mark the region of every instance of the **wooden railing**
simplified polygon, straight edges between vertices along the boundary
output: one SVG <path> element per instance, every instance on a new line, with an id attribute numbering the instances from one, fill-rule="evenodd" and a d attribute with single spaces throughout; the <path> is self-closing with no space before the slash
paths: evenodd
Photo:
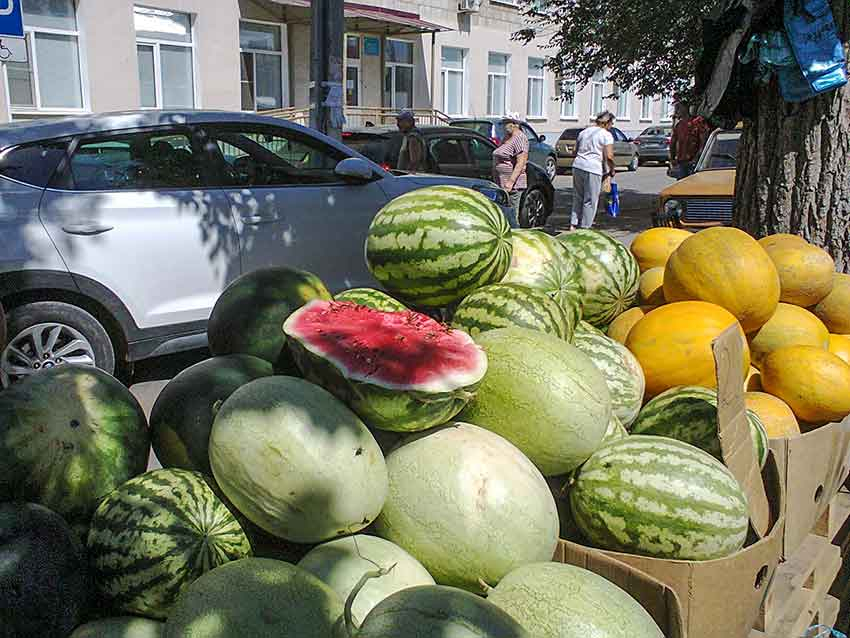
<path id="1" fill-rule="evenodd" d="M 376 126 L 391 125 L 395 123 L 395 118 L 399 110 L 387 107 L 345 107 L 346 129 L 364 127 L 370 123 Z M 305 126 L 310 125 L 310 107 L 289 107 L 270 111 L 263 111 L 262 115 L 283 118 Z M 440 110 L 429 108 L 418 108 L 413 110 L 419 124 L 430 125 L 447 124 L 451 118 Z"/>

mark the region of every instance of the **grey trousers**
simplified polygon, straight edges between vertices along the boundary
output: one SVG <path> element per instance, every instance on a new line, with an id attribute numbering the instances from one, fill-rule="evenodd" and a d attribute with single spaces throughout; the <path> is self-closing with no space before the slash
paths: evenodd
<path id="1" fill-rule="evenodd" d="M 598 206 L 602 182 L 602 176 L 591 173 L 581 169 L 574 169 L 572 170 L 573 182 L 573 194 L 571 220 L 571 226 L 582 228 L 591 228 L 594 222 Z"/>

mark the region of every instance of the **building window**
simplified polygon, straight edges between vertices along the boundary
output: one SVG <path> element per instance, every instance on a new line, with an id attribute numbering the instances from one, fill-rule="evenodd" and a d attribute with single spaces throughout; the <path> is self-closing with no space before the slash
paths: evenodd
<path id="1" fill-rule="evenodd" d="M 561 96 L 560 105 L 560 118 L 571 119 L 576 118 L 576 97 L 577 87 L 575 82 L 570 80 L 565 80 L 560 83 Z"/>
<path id="2" fill-rule="evenodd" d="M 594 117 L 604 110 L 604 76 L 600 71 L 593 76 L 591 84 L 591 116 Z"/>
<path id="3" fill-rule="evenodd" d="M 283 108 L 283 50 L 281 25 L 244 21 L 240 21 L 241 95 L 241 109 L 247 111 L 260 111 Z"/>
<path id="4" fill-rule="evenodd" d="M 146 108 L 194 108 L 195 102 L 194 61 L 191 22 L 190 15 L 167 10 L 135 6 L 134 10 L 141 95 L 141 107 Z"/>
<path id="5" fill-rule="evenodd" d="M 442 76 L 443 98 L 443 110 L 446 114 L 457 116 L 466 114 L 466 83 L 465 79 L 466 63 L 466 50 L 458 48 L 442 46 Z"/>
<path id="6" fill-rule="evenodd" d="M 489 53 L 488 60 L 488 82 L 487 105 L 488 115 L 495 116 L 505 115 L 508 111 L 510 86 L 509 68 L 510 56 L 505 54 Z"/>
<path id="7" fill-rule="evenodd" d="M 674 113 L 674 101 L 672 97 L 668 95 L 664 95 L 661 100 L 661 121 L 668 122 L 672 121 Z"/>
<path id="8" fill-rule="evenodd" d="M 544 107 L 545 101 L 544 91 L 545 83 L 544 59 L 540 58 L 528 58 L 528 65 L 527 107 L 527 116 L 533 118 L 540 118 L 545 117 Z"/>
<path id="9" fill-rule="evenodd" d="M 346 105 L 354 107 L 360 105 L 361 65 L 361 40 L 360 36 L 354 35 L 346 35 L 345 42 L 346 46 L 345 51 L 346 62 L 345 67 L 345 83 Z"/>
<path id="10" fill-rule="evenodd" d="M 628 90 L 622 89 L 618 86 L 615 85 L 614 90 L 617 102 L 616 105 L 616 118 L 623 120 L 630 120 L 630 94 Z"/>
<path id="11" fill-rule="evenodd" d="M 652 98 L 649 96 L 643 96 L 641 99 L 641 121 L 652 121 Z"/>
<path id="12" fill-rule="evenodd" d="M 23 7 L 25 34 L 26 61 L 7 62 L 8 90 L 12 110 L 80 110 L 84 108 L 79 40 L 79 35 L 74 0 L 27 0 Z"/>
<path id="13" fill-rule="evenodd" d="M 401 40 L 387 40 L 385 52 L 384 95 L 384 105 L 398 110 L 413 107 L 413 43 Z"/>

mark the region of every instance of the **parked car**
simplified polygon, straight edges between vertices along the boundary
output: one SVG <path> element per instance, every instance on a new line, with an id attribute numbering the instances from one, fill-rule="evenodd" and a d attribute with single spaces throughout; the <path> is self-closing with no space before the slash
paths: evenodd
<path id="1" fill-rule="evenodd" d="M 430 173 L 493 180 L 493 152 L 497 146 L 494 142 L 474 131 L 459 127 L 425 126 L 419 128 L 426 142 L 426 171 Z M 527 170 L 528 188 L 522 198 L 518 214 L 519 226 L 526 228 L 544 226 L 554 208 L 555 190 L 544 169 L 530 161 Z M 390 171 L 396 168 L 403 137 L 396 129 L 370 127 L 349 131 L 343 134 L 343 142 Z"/>
<path id="2" fill-rule="evenodd" d="M 662 164 L 668 164 L 671 139 L 673 130 L 672 126 L 654 126 L 646 128 L 638 137 L 633 139 L 633 143 L 637 146 L 638 154 L 638 164 L 642 165 L 647 162 L 656 162 Z"/>
<path id="3" fill-rule="evenodd" d="M 740 130 L 718 130 L 714 131 L 709 137 L 698 160 L 694 174 L 680 180 L 662 191 L 659 200 L 659 209 L 654 220 L 654 226 L 670 226 L 686 228 L 697 228 L 731 224 L 734 208 L 735 182 L 738 146 L 741 134 Z"/>
<path id="4" fill-rule="evenodd" d="M 546 136 L 537 134 L 530 124 L 524 122 L 519 125 L 529 141 L 529 161 L 534 163 L 543 168 L 551 180 L 554 180 L 557 174 L 557 155 L 555 149 L 550 144 L 546 143 Z M 480 118 L 474 119 L 460 118 L 450 120 L 449 125 L 473 130 L 493 141 L 498 147 L 506 137 L 505 120 L 501 118 Z"/>
<path id="5" fill-rule="evenodd" d="M 454 184 L 476 189 L 500 204 L 507 218 L 514 217 L 506 193 L 488 181 L 461 177 L 414 175 L 396 176 L 340 143 L 311 130 L 282 120 L 245 113 L 141 111 L 10 125 L 0 129 L 0 301 L 7 311 L 9 344 L 0 351 L 0 381 L 5 385 L 40 370 L 68 363 L 95 365 L 111 373 L 121 363 L 204 346 L 209 313 L 223 288 L 241 274 L 268 266 L 293 266 L 317 273 L 334 293 L 348 287 L 376 285 L 363 260 L 363 247 L 373 215 L 388 201 L 403 193 L 434 184 Z"/>
<path id="6" fill-rule="evenodd" d="M 625 168 L 630 171 L 636 171 L 639 165 L 638 148 L 619 128 L 612 128 L 611 132 L 614 138 L 615 164 L 617 168 Z M 572 127 L 564 130 L 556 144 L 557 158 L 557 169 L 561 172 L 571 169 L 576 155 L 576 145 L 579 134 L 585 127 Z"/>

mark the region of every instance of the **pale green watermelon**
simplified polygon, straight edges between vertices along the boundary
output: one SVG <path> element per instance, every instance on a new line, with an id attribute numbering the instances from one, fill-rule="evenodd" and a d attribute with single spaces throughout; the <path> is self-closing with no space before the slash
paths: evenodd
<path id="1" fill-rule="evenodd" d="M 161 638 L 165 623 L 141 617 L 124 616 L 93 621 L 79 627 L 71 634 L 70 638 Z"/>
<path id="2" fill-rule="evenodd" d="M 387 312 L 399 312 L 409 310 L 406 306 L 389 295 L 382 291 L 370 288 L 354 288 L 339 293 L 334 296 L 335 301 L 345 301 L 354 303 Z"/>
<path id="3" fill-rule="evenodd" d="M 611 418 L 611 397 L 605 379 L 589 357 L 579 349 L 551 335 L 521 328 L 508 328 L 480 333 L 477 341 L 487 354 L 489 367 L 475 397 L 459 415 L 460 420 L 491 430 L 513 443 L 547 476 L 563 474 L 573 470 L 586 460 L 600 445 Z"/>
<path id="4" fill-rule="evenodd" d="M 568 252 L 579 264 L 585 289 L 585 295 L 583 299 L 583 318 L 594 326 L 601 328 L 606 326 L 615 318 L 634 304 L 637 297 L 640 273 L 637 261 L 626 246 L 604 233 L 588 229 L 580 229 L 560 234 L 557 238 L 566 246 Z"/>
<path id="5" fill-rule="evenodd" d="M 575 522 L 585 537 L 596 547 L 628 553 L 678 560 L 709 560 L 728 556 L 743 548 L 749 526 L 749 512 L 746 498 L 738 482 L 726 467 L 706 452 L 678 440 L 654 436 L 632 435 L 603 446 L 580 468 L 570 491 L 571 508 Z"/>

